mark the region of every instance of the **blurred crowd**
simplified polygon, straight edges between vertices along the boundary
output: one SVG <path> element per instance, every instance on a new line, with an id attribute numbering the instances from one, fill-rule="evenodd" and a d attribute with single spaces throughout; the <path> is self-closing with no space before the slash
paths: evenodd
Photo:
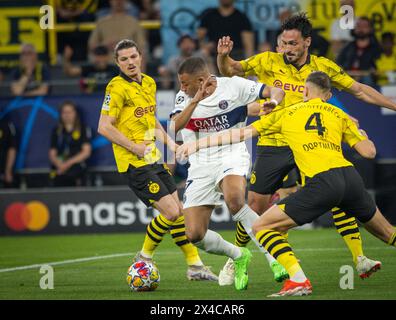
<path id="1" fill-rule="evenodd" d="M 217 0 L 217 6 L 205 10 L 199 15 L 195 32 L 188 34 L 181 34 L 177 42 L 179 52 L 165 63 L 161 59 L 163 53 L 160 29 L 145 30 L 139 23 L 143 20 L 160 20 L 159 0 L 56 0 L 57 23 L 95 22 L 95 28 L 90 32 L 57 32 L 58 53 L 57 66 L 63 79 L 78 79 L 79 91 L 86 94 L 95 93 L 103 93 L 107 82 L 119 73 L 112 54 L 115 43 L 127 37 L 136 41 L 144 56 L 143 71 L 155 78 L 159 89 L 178 89 L 177 72 L 178 66 L 188 57 L 199 56 L 205 59 L 214 75 L 219 73 L 216 64 L 216 50 L 218 38 L 228 34 L 234 42 L 232 58 L 240 60 L 266 50 L 276 51 L 279 30 L 266 30 L 266 42 L 260 43 L 256 42 L 257 37 L 249 17 L 235 7 L 235 0 Z M 311 54 L 325 56 L 335 61 L 358 81 L 373 86 L 396 83 L 396 63 L 395 32 L 384 32 L 378 40 L 375 34 L 372 21 L 367 17 L 356 17 L 354 30 L 341 29 L 338 20 L 332 22 L 329 39 L 324 38 L 317 29 L 312 36 Z M 90 142 L 91 130 L 83 125 L 79 117 L 76 106 L 73 101 L 66 101 L 60 108 L 60 122 L 53 131 L 49 151 L 49 158 L 52 166 L 50 177 L 53 185 L 80 185 L 85 183 L 79 178 L 86 169 L 86 161 L 91 153 Z M 9 83 L 10 94 L 14 96 L 34 96 L 51 94 L 54 81 L 61 75 L 54 75 L 47 61 L 40 59 L 35 47 L 31 44 L 23 43 L 20 48 L 19 65 L 11 70 L 0 70 L 0 84 Z M 16 148 L 15 127 L 5 119 L 1 119 L 0 130 L 0 186 L 12 185 L 14 181 L 12 170 L 15 160 Z M 278 18 L 280 23 L 294 13 L 289 9 L 284 9 L 279 12 Z M 340 5 L 358 6 L 357 0 L 340 0 Z"/>
<path id="2" fill-rule="evenodd" d="M 266 42 L 260 43 L 256 42 L 257 37 L 249 17 L 235 7 L 234 0 L 218 0 L 218 7 L 208 8 L 199 15 L 195 32 L 181 35 L 177 42 L 179 53 L 164 63 L 161 59 L 163 51 L 160 30 L 156 29 L 145 30 L 139 23 L 143 20 L 160 20 L 159 0 L 76 0 L 72 1 L 58 0 L 56 11 L 58 23 L 95 22 L 97 26 L 90 32 L 57 32 L 58 53 L 58 67 L 62 66 L 62 74 L 53 74 L 46 61 L 40 61 L 33 44 L 21 44 L 20 65 L 13 70 L 0 70 L 0 81 L 11 83 L 11 92 L 13 96 L 28 95 L 42 95 L 51 94 L 51 83 L 62 77 L 66 79 L 79 79 L 79 88 L 82 93 L 102 92 L 107 81 L 117 74 L 112 53 L 115 44 L 121 39 L 128 38 L 135 40 L 143 52 L 144 60 L 143 71 L 148 73 L 156 79 L 160 89 L 177 89 L 178 85 L 175 74 L 178 66 L 185 59 L 192 56 L 201 56 L 208 62 L 214 75 L 218 73 L 215 60 L 217 40 L 224 35 L 229 35 L 234 42 L 233 59 L 240 60 L 264 50 L 275 51 L 279 30 L 266 30 Z M 335 61 L 340 65 L 358 81 L 374 86 L 396 82 L 395 76 L 396 64 L 395 33 L 391 32 L 384 32 L 378 40 L 375 35 L 372 22 L 368 17 L 356 17 L 354 30 L 341 29 L 339 20 L 332 21 L 329 39 L 323 38 L 318 29 L 314 29 L 312 37 L 311 53 L 321 56 L 325 56 Z M 280 23 L 294 13 L 288 7 L 280 10 L 278 18 Z M 356 0 L 340 0 L 340 5 L 356 6 Z"/>

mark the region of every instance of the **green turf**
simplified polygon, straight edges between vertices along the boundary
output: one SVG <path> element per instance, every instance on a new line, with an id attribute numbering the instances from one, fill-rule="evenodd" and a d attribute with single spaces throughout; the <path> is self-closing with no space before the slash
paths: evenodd
<path id="1" fill-rule="evenodd" d="M 130 292 L 125 280 L 126 271 L 134 254 L 141 246 L 143 234 L 125 234 L 15 237 L 0 237 L 0 269 L 74 259 L 131 252 L 130 256 L 123 256 L 106 259 L 58 265 L 54 266 L 54 290 L 42 290 L 39 286 L 40 277 L 39 268 L 0 273 L 0 299 L 146 299 L 194 299 L 198 300 L 213 299 L 266 299 L 267 295 L 279 291 L 280 285 L 272 280 L 272 275 L 262 254 L 250 243 L 249 248 L 253 250 L 253 257 L 249 272 L 250 280 L 248 290 L 237 293 L 233 286 L 221 287 L 212 282 L 192 282 L 187 280 L 185 275 L 186 269 L 183 256 L 168 235 L 159 248 L 155 258 L 159 267 L 161 278 L 160 286 L 156 291 L 139 293 Z M 396 250 L 380 242 L 366 232 L 362 232 L 366 256 L 383 261 L 383 269 L 368 279 L 360 280 L 355 272 L 353 290 L 341 290 L 339 284 L 341 276 L 339 267 L 352 264 L 351 256 L 339 235 L 332 229 L 303 231 L 290 231 L 289 240 L 314 288 L 313 296 L 292 299 L 396 299 Z M 202 253 L 201 258 L 217 272 L 221 269 L 226 258 Z M 232 231 L 221 232 L 225 239 L 232 241 L 234 236 Z"/>

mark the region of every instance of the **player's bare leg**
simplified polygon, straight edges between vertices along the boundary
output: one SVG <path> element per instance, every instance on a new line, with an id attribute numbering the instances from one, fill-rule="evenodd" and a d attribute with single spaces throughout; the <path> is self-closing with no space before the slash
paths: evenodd
<path id="1" fill-rule="evenodd" d="M 217 233 L 208 229 L 210 219 L 214 206 L 197 206 L 184 209 L 186 232 L 188 239 L 199 248 L 209 253 L 214 254 L 227 256 L 233 260 L 237 268 L 239 266 L 243 273 L 235 276 L 235 286 L 237 290 L 242 290 L 247 288 L 248 277 L 244 274 L 250 261 L 251 254 L 247 249 L 238 247 L 226 241 Z"/>
<path id="2" fill-rule="evenodd" d="M 277 261 L 285 267 L 290 276 L 290 280 L 286 280 L 283 287 L 280 292 L 270 296 L 295 296 L 308 295 L 312 293 L 312 287 L 310 282 L 306 277 L 298 261 L 293 252 L 291 247 L 283 235 L 285 233 L 291 228 L 298 225 L 276 205 L 274 205 L 263 214 L 253 225 L 253 232 L 260 244 L 268 250 L 272 256 L 276 257 Z"/>

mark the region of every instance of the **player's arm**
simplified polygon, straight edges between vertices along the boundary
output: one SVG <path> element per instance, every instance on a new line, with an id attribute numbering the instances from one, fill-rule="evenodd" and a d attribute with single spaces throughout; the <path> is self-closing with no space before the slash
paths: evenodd
<path id="1" fill-rule="evenodd" d="M 115 127 L 116 119 L 115 117 L 103 114 L 102 113 L 99 120 L 98 129 L 98 133 L 102 135 L 110 141 L 118 145 L 123 147 L 129 151 L 133 153 L 139 157 L 144 157 L 148 153 L 150 148 L 145 145 L 147 144 L 142 143 L 138 144 L 131 141 L 124 135 Z"/>
<path id="2" fill-rule="evenodd" d="M 175 152 L 178 147 L 178 146 L 174 141 L 168 134 L 163 127 L 160 122 L 156 118 L 156 138 L 159 138 L 161 142 L 165 144 L 174 152 Z"/>
<path id="3" fill-rule="evenodd" d="M 254 102 L 248 105 L 248 115 L 251 116 L 259 116 L 267 114 L 271 112 L 283 99 L 285 95 L 285 92 L 281 89 L 276 87 L 266 86 L 265 87 L 262 92 L 260 98 L 269 98 L 270 100 L 265 102 L 262 106 L 257 102 Z"/>
<path id="4" fill-rule="evenodd" d="M 227 145 L 244 141 L 259 135 L 258 131 L 252 126 L 246 126 L 248 127 L 227 130 L 219 134 L 215 135 L 211 135 L 189 143 L 186 143 L 179 147 L 177 151 L 177 158 L 182 160 L 201 149 L 209 148 L 210 147 Z"/>
<path id="5" fill-rule="evenodd" d="M 217 49 L 217 63 L 220 73 L 225 76 L 244 76 L 244 72 L 242 66 L 239 61 L 233 60 L 229 55 L 232 50 L 233 46 L 233 41 L 227 36 L 219 39 Z"/>
<path id="6" fill-rule="evenodd" d="M 357 98 L 368 103 L 376 105 L 396 111 L 396 103 L 395 103 L 370 86 L 355 81 L 352 85 L 347 91 L 352 94 Z"/>
<path id="7" fill-rule="evenodd" d="M 195 109 L 201 100 L 205 99 L 215 88 L 216 84 L 216 78 L 211 76 L 203 82 L 197 92 L 193 99 L 191 99 L 190 103 L 179 113 L 172 116 L 171 121 L 170 130 L 174 130 L 175 134 L 186 126 L 190 119 Z"/>
<path id="8" fill-rule="evenodd" d="M 367 133 L 362 129 L 358 129 L 357 125 L 350 119 L 348 115 L 346 115 L 345 119 L 343 132 L 342 141 L 346 143 L 351 147 L 355 149 L 362 157 L 366 158 L 371 159 L 375 158 L 376 154 L 376 149 L 374 144 L 368 137 Z"/>
<path id="9" fill-rule="evenodd" d="M 362 135 L 366 137 L 367 139 L 358 142 L 352 147 L 363 157 L 369 159 L 374 159 L 376 155 L 376 148 L 373 142 L 369 139 L 367 134 L 363 129 L 359 129 L 359 131 Z"/>

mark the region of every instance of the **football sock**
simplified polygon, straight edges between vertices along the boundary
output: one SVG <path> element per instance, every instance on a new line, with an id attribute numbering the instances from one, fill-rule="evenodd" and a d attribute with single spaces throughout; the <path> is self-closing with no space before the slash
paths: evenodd
<path id="1" fill-rule="evenodd" d="M 207 230 L 207 231 L 203 239 L 199 241 L 194 243 L 197 247 L 209 253 L 220 255 L 224 255 L 229 257 L 234 260 L 240 257 L 242 253 L 240 248 L 225 240 L 217 233 L 211 230 Z"/>
<path id="2" fill-rule="evenodd" d="M 338 208 L 333 208 L 332 211 L 335 226 L 338 232 L 343 238 L 348 247 L 352 254 L 354 263 L 357 264 L 357 256 L 364 256 L 363 252 L 362 243 L 360 232 L 355 217 L 349 216 L 342 210 Z"/>
<path id="3" fill-rule="evenodd" d="M 170 227 L 174 222 L 170 221 L 161 214 L 158 215 L 158 216 L 152 219 L 148 225 L 146 230 L 146 234 L 145 238 L 141 252 L 142 256 L 148 258 L 152 258 L 154 251 L 159 244 L 162 240 L 164 236 L 168 231 Z"/>
<path id="4" fill-rule="evenodd" d="M 170 227 L 170 233 L 175 243 L 183 252 L 185 256 L 186 261 L 189 266 L 202 266 L 203 264 L 199 256 L 197 247 L 190 243 L 186 237 L 184 220 L 184 216 L 180 216 Z"/>
<path id="5" fill-rule="evenodd" d="M 287 271 L 289 275 L 291 280 L 295 282 L 303 282 L 307 279 L 292 250 L 292 249 L 282 234 L 276 231 L 272 230 L 264 230 L 266 229 L 260 231 L 256 234 L 256 238 L 261 245 L 281 264 L 282 264 Z"/>
<path id="6" fill-rule="evenodd" d="M 239 247 L 246 247 L 246 246 L 249 242 L 251 240 L 249 236 L 246 232 L 243 226 L 239 220 L 236 225 L 236 232 L 235 237 L 234 244 Z"/>
<path id="7" fill-rule="evenodd" d="M 263 252 L 269 264 L 273 263 L 276 259 L 273 258 L 261 245 L 257 240 L 252 231 L 252 226 L 255 221 L 259 218 L 258 214 L 252 210 L 249 206 L 245 204 L 236 214 L 232 216 L 233 221 L 238 221 L 245 232 L 253 241 L 259 249 L 262 253 Z"/>
<path id="8" fill-rule="evenodd" d="M 396 247 L 396 232 L 394 232 L 390 238 L 388 242 L 389 245 L 394 246 Z"/>

